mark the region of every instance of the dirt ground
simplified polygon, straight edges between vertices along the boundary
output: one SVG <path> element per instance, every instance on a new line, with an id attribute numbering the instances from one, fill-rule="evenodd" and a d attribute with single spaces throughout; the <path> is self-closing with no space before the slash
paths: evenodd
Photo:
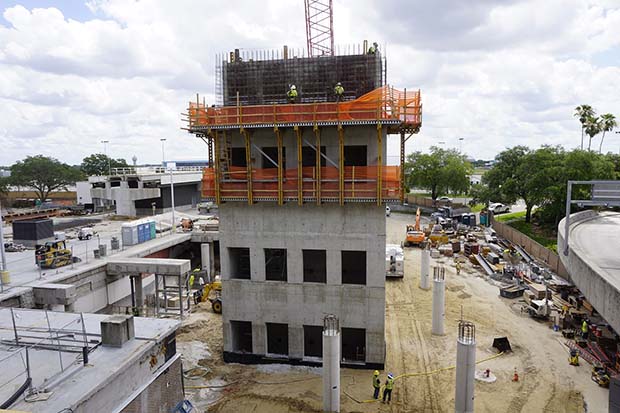
<path id="1" fill-rule="evenodd" d="M 499 298 L 498 288 L 482 277 L 482 273 L 467 263 L 457 277 L 451 259 L 432 260 L 431 265 L 445 265 L 447 282 L 445 336 L 431 336 L 432 291 L 418 289 L 420 268 L 420 251 L 414 248 L 405 250 L 405 277 L 401 280 L 387 280 L 386 285 L 386 369 L 381 376 L 384 381 L 388 371 L 395 374 L 427 372 L 455 364 L 457 324 L 461 317 L 476 324 L 477 361 L 497 354 L 491 347 L 494 337 L 508 336 L 513 352 L 479 364 L 477 370 L 488 368 L 498 379 L 493 383 L 475 382 L 475 408 L 477 412 L 607 412 L 608 391 L 597 386 L 590 378 L 590 366 L 584 362 L 578 368 L 568 365 L 568 352 L 560 333 L 553 332 L 548 323 L 534 321 L 520 312 L 518 301 Z M 319 368 L 297 367 L 282 365 L 249 366 L 223 363 L 221 318 L 203 304 L 184 323 L 178 337 L 178 347 L 185 361 L 187 395 L 199 412 L 252 412 L 261 413 L 322 411 L 322 386 Z M 397 380 L 391 405 L 365 401 L 372 397 L 371 371 L 341 369 L 341 412 L 448 412 L 454 409 L 454 370 Z M 399 243 L 410 215 L 393 214 L 387 220 L 387 243 Z M 515 368 L 519 376 L 519 382 L 512 381 Z"/>

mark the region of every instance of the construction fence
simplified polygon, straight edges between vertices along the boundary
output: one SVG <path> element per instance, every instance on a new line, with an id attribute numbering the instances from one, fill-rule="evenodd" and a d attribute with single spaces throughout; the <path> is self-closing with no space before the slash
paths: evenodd
<path id="1" fill-rule="evenodd" d="M 229 125 L 270 125 L 304 123 L 314 124 L 324 122 L 373 121 L 395 121 L 399 123 L 420 127 L 421 121 L 421 110 L 420 91 L 408 92 L 402 92 L 388 86 L 382 86 L 354 100 L 336 103 L 279 104 L 247 106 L 242 105 L 219 107 L 208 107 L 203 103 L 190 101 L 187 115 L 188 129 L 191 131 L 198 127 L 213 127 Z"/>
<path id="2" fill-rule="evenodd" d="M 297 200 L 301 191 L 302 199 L 316 199 L 319 193 L 321 199 L 328 200 L 339 199 L 340 193 L 340 175 L 337 167 L 303 167 L 299 176 L 298 169 L 286 169 L 282 171 L 282 192 L 284 200 Z M 343 196 L 345 200 L 377 199 L 379 170 L 377 166 L 346 166 L 344 170 L 344 175 L 342 184 Z M 221 174 L 219 191 L 221 199 L 245 199 L 249 196 L 248 173 L 246 167 L 231 167 L 230 170 Z M 278 198 L 279 189 L 278 168 L 269 168 L 267 169 L 252 169 L 251 186 L 251 195 L 256 198 Z M 400 199 L 400 168 L 396 166 L 382 166 L 381 171 L 381 195 L 384 200 L 395 200 Z M 202 188 L 202 198 L 215 198 L 216 194 L 215 168 L 205 168 L 203 173 Z"/>
<path id="3" fill-rule="evenodd" d="M 558 275 L 566 279 L 569 278 L 568 272 L 562 263 L 557 253 L 545 247 L 526 235 L 516 229 L 505 223 L 494 221 L 493 220 L 492 227 L 500 237 L 504 238 L 515 244 L 519 245 L 525 249 L 528 253 L 546 265 Z"/>

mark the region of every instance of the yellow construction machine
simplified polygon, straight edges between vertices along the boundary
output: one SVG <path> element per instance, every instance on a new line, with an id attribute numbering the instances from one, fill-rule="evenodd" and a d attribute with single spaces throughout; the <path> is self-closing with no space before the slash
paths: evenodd
<path id="1" fill-rule="evenodd" d="M 212 309 L 215 313 L 222 314 L 222 298 L 221 294 L 222 290 L 222 285 L 219 276 L 215 276 L 215 280 L 211 281 L 207 276 L 206 271 L 195 272 L 194 280 L 195 280 L 202 276 L 207 282 L 198 291 L 195 297 L 197 302 L 203 302 L 210 301 L 211 303 Z"/>
<path id="2" fill-rule="evenodd" d="M 449 237 L 443 229 L 442 224 L 435 224 L 432 229 L 429 238 L 433 246 L 441 245 L 449 242 Z"/>
<path id="3" fill-rule="evenodd" d="M 407 225 L 406 230 L 406 236 L 403 246 L 407 247 L 415 245 L 419 246 L 423 246 L 425 242 L 426 238 L 425 233 L 420 230 L 420 210 L 418 207 L 416 214 L 416 218 L 415 225 Z"/>
<path id="4" fill-rule="evenodd" d="M 67 248 L 64 240 L 60 241 L 53 241 L 47 242 L 43 245 L 37 245 L 35 254 L 36 264 L 41 268 L 49 268 L 53 269 L 79 261 L 79 257 L 74 257 L 71 250 Z"/>

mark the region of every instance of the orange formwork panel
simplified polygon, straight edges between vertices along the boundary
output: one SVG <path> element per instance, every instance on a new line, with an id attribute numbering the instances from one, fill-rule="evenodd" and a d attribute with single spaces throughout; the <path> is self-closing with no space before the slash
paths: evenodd
<path id="1" fill-rule="evenodd" d="M 343 196 L 345 201 L 374 200 L 377 195 L 377 166 L 349 166 L 344 168 L 344 175 Z M 245 167 L 231 167 L 230 171 L 223 172 L 220 184 L 220 195 L 222 200 L 247 200 L 248 192 L 247 171 Z M 252 169 L 252 192 L 255 199 L 271 199 L 276 200 L 278 196 L 278 175 L 277 168 Z M 336 167 L 327 166 L 321 168 L 321 200 L 328 202 L 337 202 L 339 198 L 339 173 Z M 382 199 L 387 200 L 398 200 L 400 196 L 400 168 L 396 166 L 383 166 L 382 171 Z M 315 167 L 303 167 L 302 172 L 302 192 L 304 200 L 316 199 L 318 183 L 317 178 L 317 171 Z M 298 192 L 297 169 L 286 169 L 283 173 L 283 198 L 288 201 L 298 200 Z M 213 168 L 205 168 L 203 173 L 202 186 L 202 197 L 208 199 L 214 199 L 216 190 L 215 185 L 215 173 Z"/>
<path id="2" fill-rule="evenodd" d="M 404 124 L 421 125 L 421 100 L 419 91 L 409 92 L 402 92 L 388 86 L 384 86 L 368 93 L 354 100 L 337 103 L 315 103 L 244 106 L 208 107 L 198 102 L 190 102 L 188 112 L 188 130 L 192 131 L 204 127 L 216 127 L 240 125 L 268 125 L 310 123 L 360 121 L 392 121 Z"/>

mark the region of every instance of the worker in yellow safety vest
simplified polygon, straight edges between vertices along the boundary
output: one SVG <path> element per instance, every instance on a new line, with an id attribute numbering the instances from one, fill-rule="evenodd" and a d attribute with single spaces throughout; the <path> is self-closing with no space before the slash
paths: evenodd
<path id="1" fill-rule="evenodd" d="M 339 102 L 340 102 L 343 96 L 344 90 L 344 89 L 340 82 L 338 82 L 334 88 L 334 92 L 336 96 L 336 101 Z"/>
<path id="2" fill-rule="evenodd" d="M 378 50 L 378 46 L 377 42 L 373 42 L 373 44 L 368 50 L 368 54 L 376 54 L 377 50 Z"/>
<path id="3" fill-rule="evenodd" d="M 461 266 L 460 262 L 457 261 L 456 264 L 456 274 L 459 275 L 461 270 Z"/>
<path id="4" fill-rule="evenodd" d="M 387 403 L 389 404 L 391 400 L 391 396 L 393 388 L 394 380 L 394 376 L 390 373 L 389 373 L 385 384 L 385 388 L 383 392 L 383 403 L 385 403 L 387 397 Z"/>
<path id="5" fill-rule="evenodd" d="M 588 323 L 586 319 L 584 319 L 581 327 L 582 335 L 583 338 L 586 339 L 587 339 L 588 335 Z"/>
<path id="6" fill-rule="evenodd" d="M 289 101 L 289 103 L 295 103 L 296 99 L 297 99 L 298 93 L 295 85 L 291 85 L 287 93 L 287 97 Z"/>
<path id="7" fill-rule="evenodd" d="M 378 400 L 381 385 L 380 376 L 379 378 L 380 372 L 376 369 L 373 374 L 373 384 L 374 394 L 373 398 Z"/>

